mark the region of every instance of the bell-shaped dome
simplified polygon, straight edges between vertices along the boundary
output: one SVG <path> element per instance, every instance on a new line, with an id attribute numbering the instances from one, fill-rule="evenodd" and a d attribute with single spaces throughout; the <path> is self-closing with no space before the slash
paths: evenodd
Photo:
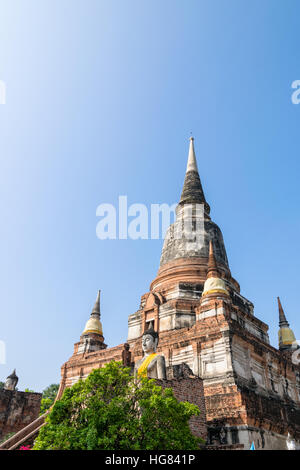
<path id="1" fill-rule="evenodd" d="M 92 315 L 88 320 L 85 326 L 83 333 L 83 335 L 90 333 L 101 334 L 99 335 L 103 336 L 103 333 L 102 324 L 99 318 L 99 317 Z"/>
<path id="2" fill-rule="evenodd" d="M 89 319 L 88 320 L 85 326 L 84 330 L 82 334 L 86 335 L 90 333 L 98 334 L 102 336 L 103 336 L 103 333 L 102 324 L 100 320 L 100 293 L 101 291 L 99 289 L 97 296 L 95 304 Z"/>
<path id="3" fill-rule="evenodd" d="M 209 241 L 212 240 L 214 247 L 214 251 L 217 262 L 227 268 L 228 268 L 228 260 L 222 234 L 220 229 L 214 222 L 210 220 L 201 219 L 201 215 L 198 215 L 193 221 L 194 228 L 191 236 L 187 236 L 183 233 L 181 237 L 176 236 L 182 223 L 182 219 L 178 216 L 176 221 L 171 225 L 167 231 L 162 251 L 160 262 L 160 267 L 169 262 L 181 258 L 191 258 L 195 257 L 200 258 L 208 258 L 209 254 Z"/>
<path id="4" fill-rule="evenodd" d="M 205 282 L 202 296 L 203 296 L 214 293 L 220 293 L 228 295 L 228 293 L 224 280 L 218 277 L 209 277 Z"/>
<path id="5" fill-rule="evenodd" d="M 296 341 L 295 335 L 294 334 L 291 328 L 287 327 L 282 327 L 279 329 L 278 336 L 280 348 L 281 349 L 291 348 Z"/>

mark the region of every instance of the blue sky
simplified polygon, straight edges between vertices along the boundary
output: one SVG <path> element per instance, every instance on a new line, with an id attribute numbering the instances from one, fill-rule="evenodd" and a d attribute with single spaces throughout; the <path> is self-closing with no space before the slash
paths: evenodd
<path id="1" fill-rule="evenodd" d="M 222 229 L 232 274 L 241 284 L 241 293 L 255 303 L 255 315 L 270 325 L 271 344 L 277 345 L 278 318 L 276 300 L 278 294 L 296 336 L 300 338 L 299 305 L 299 140 L 300 106 L 291 103 L 292 81 L 300 79 L 299 18 L 297 1 L 184 0 L 85 0 L 0 1 L 0 79 L 6 83 L 6 105 L 0 105 L 0 208 L 2 217 L 0 240 L 0 339 L 7 344 L 7 363 L 0 366 L 0 381 L 16 367 L 20 378 L 19 389 L 27 387 L 39 391 L 60 379 L 60 367 L 71 355 L 93 306 L 98 288 L 102 289 L 102 320 L 106 344 L 113 346 L 127 340 L 127 316 L 136 311 L 142 294 L 146 292 L 158 269 L 162 240 L 118 240 L 100 241 L 96 236 L 96 207 L 103 202 L 116 204 L 120 195 L 127 195 L 129 203 L 174 203 L 179 199 L 184 177 L 190 132 L 194 135 L 199 170 L 212 218 Z"/>

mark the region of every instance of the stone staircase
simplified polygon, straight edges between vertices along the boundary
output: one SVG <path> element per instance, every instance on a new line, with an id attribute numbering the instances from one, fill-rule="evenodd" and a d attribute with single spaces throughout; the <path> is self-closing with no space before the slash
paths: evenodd
<path id="1" fill-rule="evenodd" d="M 33 440 L 37 435 L 40 430 L 45 423 L 45 417 L 49 414 L 49 410 L 39 417 L 24 428 L 19 431 L 10 438 L 1 444 L 0 445 L 0 450 L 15 450 L 29 441 Z"/>

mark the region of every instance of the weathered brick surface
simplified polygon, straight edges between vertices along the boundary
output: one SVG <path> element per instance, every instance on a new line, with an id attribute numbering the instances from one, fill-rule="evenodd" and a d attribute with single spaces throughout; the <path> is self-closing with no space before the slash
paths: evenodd
<path id="1" fill-rule="evenodd" d="M 300 409 L 295 408 L 295 404 L 289 400 L 284 400 L 274 396 L 262 396 L 246 388 L 240 391 L 243 405 L 247 411 L 247 421 L 251 426 L 260 427 L 263 422 L 264 428 L 268 429 L 279 434 L 285 434 L 286 430 L 289 430 L 295 438 L 300 440 Z"/>
<path id="2" fill-rule="evenodd" d="M 164 388 L 173 388 L 174 396 L 180 401 L 186 401 L 190 403 L 194 404 L 198 406 L 200 410 L 200 416 L 192 416 L 189 423 L 190 428 L 193 434 L 200 437 L 206 441 L 207 437 L 206 415 L 205 406 L 204 393 L 203 388 L 203 384 L 202 380 L 198 377 L 190 377 L 175 378 L 170 380 L 157 380 L 157 383 Z"/>
<path id="3" fill-rule="evenodd" d="M 180 401 L 185 401 L 197 405 L 200 410 L 200 415 L 191 417 L 189 425 L 191 430 L 196 436 L 200 437 L 206 442 L 207 437 L 206 414 L 204 392 L 202 379 L 194 375 L 189 367 L 185 363 L 167 368 L 167 380 L 157 380 L 157 383 L 164 388 L 172 388 L 175 396 Z"/>
<path id="4" fill-rule="evenodd" d="M 12 432 L 17 432 L 29 424 L 37 418 L 39 414 L 42 395 L 41 393 L 34 393 L 17 391 L 13 391 L 1 389 L 0 392 L 0 441 L 8 434 Z"/>
<path id="5" fill-rule="evenodd" d="M 112 360 L 118 361 L 122 361 L 122 352 L 124 349 L 124 343 L 121 344 L 112 348 L 104 349 L 94 352 L 81 354 L 77 354 L 78 344 L 80 343 L 76 343 L 74 349 L 74 354 L 61 368 L 62 379 L 61 386 L 62 392 L 65 387 L 70 386 L 80 378 L 86 378 L 93 370 L 101 367 Z"/>

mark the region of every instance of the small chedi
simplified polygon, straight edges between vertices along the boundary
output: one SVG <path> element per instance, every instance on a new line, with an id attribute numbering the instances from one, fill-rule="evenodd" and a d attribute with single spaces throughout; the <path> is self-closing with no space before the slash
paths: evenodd
<path id="1" fill-rule="evenodd" d="M 9 390 L 13 391 L 15 390 L 19 379 L 18 378 L 16 374 L 16 369 L 14 369 L 12 373 L 7 377 L 5 382 L 4 387 L 5 390 Z"/>

